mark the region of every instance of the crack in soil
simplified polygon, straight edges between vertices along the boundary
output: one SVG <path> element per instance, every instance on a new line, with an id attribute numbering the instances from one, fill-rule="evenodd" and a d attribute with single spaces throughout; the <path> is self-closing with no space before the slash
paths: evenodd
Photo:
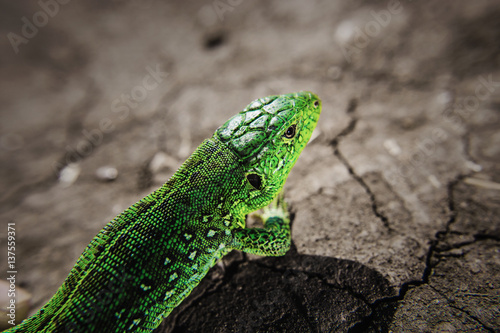
<path id="1" fill-rule="evenodd" d="M 238 272 L 243 264 L 248 262 L 281 274 L 288 272 L 299 272 L 312 278 L 316 278 L 326 285 L 335 289 L 344 291 L 370 308 L 371 313 L 350 328 L 348 332 L 363 332 L 369 329 L 385 327 L 387 330 L 388 324 L 379 322 L 385 312 L 390 311 L 396 312 L 397 302 L 404 300 L 408 291 L 412 288 L 424 285 L 428 285 L 449 302 L 449 300 L 428 283 L 433 269 L 440 261 L 438 254 L 449 250 L 462 247 L 484 239 L 492 239 L 499 241 L 498 237 L 480 234 L 474 235 L 474 240 L 443 249 L 438 248 L 439 243 L 446 239 L 450 232 L 451 225 L 456 221 L 457 213 L 453 192 L 455 188 L 469 174 L 461 174 L 447 184 L 448 200 L 448 207 L 451 214 L 443 230 L 436 232 L 435 237 L 430 242 L 425 261 L 425 267 L 421 279 L 409 281 L 402 284 L 397 295 L 378 299 L 370 303 L 365 296 L 356 292 L 348 286 L 337 285 L 328 281 L 326 277 L 318 273 L 313 273 L 298 269 L 281 269 L 256 261 L 250 261 L 246 255 L 240 260 L 234 262 L 230 265 L 231 269 L 225 272 L 223 278 L 216 285 L 202 293 L 196 300 L 200 300 L 216 292 Z M 379 218 L 390 232 L 394 231 L 389 224 L 389 219 L 380 212 L 375 199 L 375 195 L 361 176 L 357 175 L 353 168 L 338 147 L 341 139 L 352 133 L 355 129 L 358 119 L 353 116 L 349 123 L 330 143 L 334 150 L 334 154 L 344 165 L 352 176 L 364 189 L 370 198 L 373 213 Z M 462 312 L 489 331 L 494 331 L 472 314 L 463 309 L 450 305 L 450 306 Z M 307 312 L 303 302 L 298 294 L 293 293 L 293 303 L 302 311 Z M 348 106 L 347 113 L 354 113 L 358 103 L 354 98 Z M 318 332 L 318 327 L 306 316 L 311 331 Z M 470 158 L 468 141 L 464 147 L 466 155 Z"/>
<path id="2" fill-rule="evenodd" d="M 304 318 L 305 318 L 311 332 L 320 332 L 320 331 L 316 324 L 315 320 L 308 315 L 307 307 L 304 304 L 305 302 L 300 295 L 294 292 L 291 293 L 291 298 L 294 304 L 297 308 L 299 311 L 299 313 L 303 314 Z"/>
<path id="3" fill-rule="evenodd" d="M 464 309 L 457 306 L 453 305 L 453 301 L 449 299 L 449 298 L 434 287 L 431 285 L 429 285 L 430 288 L 442 297 L 447 300 L 447 306 L 448 306 L 461 312 L 465 314 L 472 319 L 481 325 L 482 327 L 491 332 L 494 332 L 494 329 L 485 324 L 478 318 L 474 315 L 468 311 Z"/>
<path id="4" fill-rule="evenodd" d="M 375 301 L 372 305 L 374 309 L 370 315 L 366 317 L 352 328 L 349 332 L 364 332 L 371 326 L 374 324 L 373 322 L 376 317 L 380 316 L 379 311 L 385 311 L 384 305 L 394 306 L 395 308 L 397 302 L 403 300 L 410 288 L 424 285 L 428 285 L 434 289 L 429 283 L 429 279 L 431 275 L 432 270 L 440 261 L 439 257 L 434 254 L 441 252 L 437 248 L 438 243 L 444 239 L 449 233 L 450 226 L 455 222 L 457 214 L 453 194 L 454 189 L 467 175 L 461 175 L 458 176 L 448 184 L 448 204 L 451 214 L 449 219 L 445 226 L 445 230 L 437 232 L 429 247 L 426 258 L 426 265 L 421 280 L 408 281 L 408 282 L 402 284 L 398 295 L 392 297 L 382 298 Z M 462 311 L 473 319 L 478 322 L 486 329 L 490 331 L 494 331 L 492 329 L 485 325 L 477 318 L 465 311 Z M 479 237 L 472 242 L 479 241 L 481 237 Z M 438 259 L 434 261 L 431 259 Z"/>
<path id="5" fill-rule="evenodd" d="M 340 151 L 336 145 L 334 148 L 334 154 L 344 165 L 348 170 L 349 174 L 363 187 L 365 191 L 369 196 L 372 210 L 375 216 L 380 219 L 383 224 L 388 230 L 390 232 L 394 232 L 389 223 L 389 219 L 383 214 L 379 210 L 378 206 L 376 202 L 375 195 L 373 192 L 363 179 L 363 178 L 356 174 L 352 167 L 347 160 Z"/>
<path id="6" fill-rule="evenodd" d="M 359 300 L 369 307 L 371 308 L 374 303 L 370 303 L 363 294 L 355 292 L 352 287 L 343 285 L 336 284 L 328 281 L 327 277 L 319 273 L 315 273 L 299 269 L 282 269 L 271 266 L 261 262 L 255 262 L 256 265 L 263 268 L 271 270 L 273 272 L 282 274 L 287 277 L 290 274 L 298 273 L 302 273 L 306 275 L 310 278 L 315 278 L 317 279 L 326 285 L 335 289 L 348 292 L 348 294 Z"/>
<path id="7" fill-rule="evenodd" d="M 472 235 L 474 239 L 469 241 L 465 241 L 458 243 L 455 244 L 451 246 L 441 247 L 441 245 L 439 249 L 435 249 L 436 255 L 436 256 L 445 257 L 461 257 L 466 254 L 445 254 L 447 253 L 442 254 L 443 252 L 447 252 L 451 250 L 457 249 L 461 249 L 462 248 L 480 241 L 489 240 L 500 242 L 500 237 L 494 236 L 495 235 L 479 234 L 476 234 Z"/>
<path id="8" fill-rule="evenodd" d="M 448 196 L 448 207 L 451 215 L 446 224 L 445 229 L 436 233 L 434 239 L 430 241 L 430 245 L 426 255 L 425 266 L 421 279 L 410 281 L 403 283 L 397 296 L 388 297 L 379 299 L 369 305 L 372 310 L 371 314 L 367 316 L 351 328 L 349 332 L 361 332 L 365 331 L 374 325 L 375 318 L 380 317 L 380 311 L 387 311 L 387 306 L 395 307 L 397 302 L 403 300 L 411 287 L 417 287 L 428 283 L 433 268 L 440 262 L 439 258 L 436 254 L 443 251 L 437 248 L 438 244 L 445 239 L 449 235 L 451 225 L 455 222 L 457 214 L 453 192 L 455 188 L 469 174 L 460 174 L 448 184 L 447 188 Z M 393 231 L 390 226 L 388 218 L 381 213 L 375 200 L 375 195 L 362 178 L 354 170 L 348 161 L 338 148 L 340 140 L 354 131 L 358 119 L 352 118 L 348 126 L 330 142 L 334 149 L 334 154 L 344 165 L 352 176 L 365 190 L 369 196 L 372 204 L 372 209 L 375 215 L 382 221 L 384 225 L 390 232 Z M 486 329 L 492 331 L 492 329 L 485 325 L 477 318 L 465 311 L 462 311 L 481 324 Z M 468 141 L 464 147 L 466 155 L 470 158 Z M 479 240 L 484 235 L 474 235 L 474 241 L 467 243 L 469 244 Z M 355 111 L 349 106 L 349 113 Z M 455 248 L 451 246 L 448 250 Z M 496 237 L 486 237 L 496 239 Z M 459 244 L 462 246 L 468 244 Z"/>
<path id="9" fill-rule="evenodd" d="M 341 139 L 346 136 L 352 133 L 356 127 L 357 119 L 352 117 L 351 120 L 347 127 L 342 130 L 329 144 L 334 147 L 334 154 L 341 162 L 347 169 L 350 175 L 362 186 L 365 191 L 369 196 L 372 210 L 376 217 L 380 219 L 383 224 L 390 232 L 394 231 L 391 227 L 389 223 L 389 219 L 385 215 L 381 213 L 376 202 L 375 195 L 373 192 L 363 179 L 363 178 L 356 173 L 351 165 L 340 151 L 338 147 Z M 355 103 L 351 102 L 349 106 L 348 111 L 350 113 L 354 112 L 353 108 L 355 108 Z"/>

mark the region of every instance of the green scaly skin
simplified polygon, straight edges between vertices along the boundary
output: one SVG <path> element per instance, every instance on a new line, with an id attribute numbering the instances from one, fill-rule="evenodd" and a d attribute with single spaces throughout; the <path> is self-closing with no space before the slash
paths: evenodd
<path id="1" fill-rule="evenodd" d="M 263 214 L 264 228 L 245 228 L 245 216 L 269 204 L 280 193 L 291 169 L 310 138 L 321 111 L 321 101 L 310 91 L 290 94 L 263 98 L 254 101 L 219 128 L 211 138 L 204 141 L 172 177 L 159 189 L 127 209 L 106 225 L 87 247 L 56 294 L 38 313 L 5 332 L 148 332 L 158 327 L 163 319 L 187 296 L 219 259 L 233 249 L 264 256 L 280 256 L 286 253 L 290 245 L 289 219 L 284 203 L 280 200 Z"/>

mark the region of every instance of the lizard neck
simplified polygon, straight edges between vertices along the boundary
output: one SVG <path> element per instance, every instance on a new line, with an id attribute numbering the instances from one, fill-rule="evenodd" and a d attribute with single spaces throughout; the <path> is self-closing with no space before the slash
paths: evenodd
<path id="1" fill-rule="evenodd" d="M 241 220 L 250 209 L 244 204 L 249 196 L 249 191 L 245 175 L 245 171 L 240 158 L 215 136 L 204 141 L 193 153 L 170 179 L 159 189 L 157 194 L 166 198 L 174 196 L 177 205 L 185 206 L 184 211 L 195 211 L 205 216 L 216 214 L 213 218 L 229 214 L 236 218 L 235 220 Z"/>

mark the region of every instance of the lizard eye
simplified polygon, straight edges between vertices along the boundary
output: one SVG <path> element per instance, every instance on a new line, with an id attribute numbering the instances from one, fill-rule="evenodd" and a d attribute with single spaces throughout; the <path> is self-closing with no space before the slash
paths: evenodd
<path id="1" fill-rule="evenodd" d="M 294 137 L 296 133 L 296 125 L 293 125 L 289 127 L 286 131 L 284 135 L 286 138 L 290 139 Z"/>
<path id="2" fill-rule="evenodd" d="M 314 101 L 313 105 L 316 109 L 319 105 L 319 101 L 315 100 L 317 101 Z"/>
<path id="3" fill-rule="evenodd" d="M 250 184 L 255 188 L 259 190 L 261 189 L 262 182 L 260 176 L 256 174 L 248 174 L 246 177 Z"/>

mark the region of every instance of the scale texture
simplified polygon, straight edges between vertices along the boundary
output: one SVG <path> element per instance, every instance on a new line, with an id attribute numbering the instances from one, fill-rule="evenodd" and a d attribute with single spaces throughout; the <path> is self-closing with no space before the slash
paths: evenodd
<path id="1" fill-rule="evenodd" d="M 271 96 L 256 100 L 220 127 L 211 138 L 204 141 L 172 177 L 160 188 L 124 211 L 103 228 L 87 247 L 56 294 L 39 312 L 5 332 L 149 332 L 156 328 L 182 300 L 186 298 L 219 259 L 233 249 L 260 255 L 277 256 L 284 255 L 290 247 L 290 234 L 288 214 L 280 193 L 291 169 L 310 138 L 321 112 L 321 101 L 310 91 L 285 95 Z M 264 228 L 245 228 L 245 215 L 264 207 Z"/>

